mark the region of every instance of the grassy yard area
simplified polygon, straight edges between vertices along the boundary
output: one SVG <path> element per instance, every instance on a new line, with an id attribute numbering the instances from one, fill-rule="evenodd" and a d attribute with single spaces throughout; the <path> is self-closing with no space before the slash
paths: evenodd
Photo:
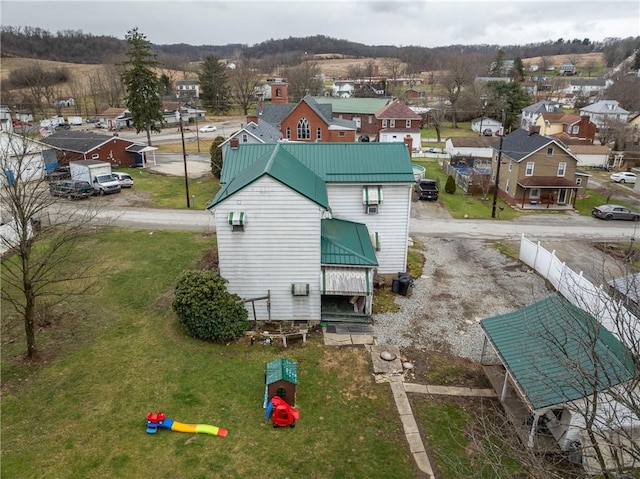
<path id="1" fill-rule="evenodd" d="M 363 348 L 324 348 L 319 332 L 311 334 L 306 344 L 290 342 L 287 350 L 278 345 L 251 344 L 245 339 L 228 345 L 207 343 L 186 337 L 170 309 L 171 293 L 175 277 L 184 269 L 193 267 L 215 243 L 215 236 L 183 232 L 145 231 L 112 229 L 85 239 L 78 249 L 76 265 L 85 260 L 108 265 L 108 275 L 101 278 L 94 295 L 70 300 L 51 310 L 47 322 L 41 317 L 37 338 L 43 361 L 33 364 L 23 362 L 24 327 L 7 306 L 2 308 L 1 362 L 2 386 L 2 432 L 1 477 L 57 479 L 71 477 L 94 478 L 146 478 L 153 476 L 179 478 L 332 477 L 361 478 L 379 477 L 412 478 L 416 474 L 388 385 L 378 385 L 372 380 L 368 355 Z M 272 429 L 262 410 L 265 363 L 283 355 L 298 362 L 298 403 L 302 418 L 295 428 Z M 145 414 L 161 410 L 169 417 L 181 422 L 210 424 L 230 430 L 227 438 L 162 431 L 152 436 L 145 433 Z"/>
<path id="2" fill-rule="evenodd" d="M 471 129 L 471 122 L 457 122 L 458 128 L 452 128 L 451 122 L 444 122 L 440 130 L 441 134 L 441 139 L 443 140 L 450 137 L 462 137 L 475 135 L 474 134 Z M 434 127 L 430 127 L 421 130 L 421 136 L 424 138 L 438 138 Z"/>
<path id="3" fill-rule="evenodd" d="M 158 153 L 183 153 L 181 140 L 180 142 L 166 143 L 156 145 Z M 193 138 L 185 136 L 185 150 L 187 154 L 193 154 L 198 153 L 198 142 L 194 136 Z M 209 154 L 210 149 L 214 139 L 209 135 L 206 137 L 201 137 L 199 141 L 200 149 L 200 154 Z"/>
<path id="4" fill-rule="evenodd" d="M 616 204 L 635 210 L 635 206 L 623 200 L 617 199 L 615 193 L 608 199 L 606 195 L 592 189 L 587 189 L 586 197 L 577 199 L 575 206 L 581 215 L 590 216 L 593 208 L 608 203 Z"/>
<path id="5" fill-rule="evenodd" d="M 454 194 L 449 194 L 444 191 L 447 176 L 440 167 L 437 160 L 419 160 L 417 159 L 412 162 L 418 164 L 426 168 L 425 177 L 435 179 L 438 181 L 440 192 L 439 200 L 444 204 L 451 215 L 457 219 L 467 218 L 478 219 L 486 219 L 491 218 L 493 203 L 493 197 L 490 193 L 488 200 L 482 200 L 481 195 L 468 195 L 458 188 Z M 511 220 L 521 215 L 521 213 L 515 210 L 499 198 L 496 204 L 496 218 L 506 220 Z"/>
<path id="6" fill-rule="evenodd" d="M 145 206 L 155 208 L 186 209 L 186 198 L 184 177 L 167 176 L 143 169 L 121 169 L 113 170 L 131 174 L 134 180 L 133 190 L 137 192 L 144 192 L 152 198 Z M 205 209 L 206 205 L 216 194 L 220 188 L 219 181 L 210 174 L 199 178 L 190 178 L 188 182 L 189 186 L 191 209 Z"/>

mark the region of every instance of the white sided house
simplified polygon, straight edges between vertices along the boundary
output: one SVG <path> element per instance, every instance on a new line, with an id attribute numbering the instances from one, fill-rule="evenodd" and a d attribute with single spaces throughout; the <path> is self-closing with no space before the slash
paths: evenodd
<path id="1" fill-rule="evenodd" d="M 227 149 L 221 180 L 223 187 L 208 207 L 215 217 L 220 273 L 228 282 L 228 290 L 246 300 L 268 296 L 270 300 L 246 304 L 248 310 L 257 320 L 314 321 L 331 318 L 367 319 L 371 314 L 375 274 L 395 275 L 406 270 L 407 250 L 412 187 L 414 182 L 410 156 L 406 145 L 398 143 L 273 143 L 269 144 L 242 144 Z"/>

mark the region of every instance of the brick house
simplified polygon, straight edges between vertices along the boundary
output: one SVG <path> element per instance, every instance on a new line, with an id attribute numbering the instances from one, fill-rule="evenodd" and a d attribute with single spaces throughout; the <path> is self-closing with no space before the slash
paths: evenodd
<path id="1" fill-rule="evenodd" d="M 406 142 L 407 137 L 410 137 L 414 148 L 421 148 L 421 135 L 420 130 L 421 116 L 413 111 L 403 102 L 399 100 L 394 100 L 382 108 L 375 114 L 378 131 L 377 141 L 382 142 Z"/>
<path id="2" fill-rule="evenodd" d="M 75 131 L 58 131 L 47 137 L 42 139 L 41 142 L 55 148 L 59 166 L 67 166 L 69 161 L 84 160 L 97 160 L 109 162 L 114 167 L 121 167 L 144 166 L 146 162 L 146 153 L 158 149 L 143 144 L 115 136 Z"/>
<path id="3" fill-rule="evenodd" d="M 390 98 L 342 98 L 318 96 L 313 99 L 320 105 L 330 104 L 332 108 L 332 118 L 342 120 L 350 120 L 356 123 L 357 132 L 363 135 L 368 135 L 375 139 L 378 133 L 378 128 L 375 113 L 392 101 Z"/>
<path id="4" fill-rule="evenodd" d="M 283 139 L 292 141 L 309 142 L 355 142 L 357 128 L 354 121 L 333 118 L 331 104 L 320 104 L 311 96 L 307 95 L 296 104 L 288 103 L 275 103 L 272 97 L 272 104 L 263 106 L 257 115 L 260 122 L 266 122 L 277 128 L 281 133 Z"/>

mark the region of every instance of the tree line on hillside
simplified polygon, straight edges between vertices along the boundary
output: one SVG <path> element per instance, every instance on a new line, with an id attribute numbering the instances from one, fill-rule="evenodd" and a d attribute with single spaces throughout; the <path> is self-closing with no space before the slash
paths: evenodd
<path id="1" fill-rule="evenodd" d="M 230 58 L 239 54 L 248 59 L 261 60 L 268 64 L 294 66 L 317 54 L 336 54 L 355 57 L 397 58 L 408 64 L 411 69 L 417 71 L 437 70 L 450 55 L 457 53 L 493 56 L 500 49 L 505 52 L 507 58 L 527 58 L 539 56 L 568 55 L 596 52 L 603 53 L 608 67 L 614 66 L 631 55 L 640 45 L 640 37 L 610 38 L 596 42 L 586 38 L 565 39 L 561 38 L 544 42 L 501 46 L 493 44 L 467 45 L 453 45 L 433 48 L 417 46 L 368 45 L 322 35 L 305 37 L 291 37 L 284 39 L 270 39 L 254 45 L 238 44 L 196 46 L 183 43 L 166 45 L 152 43 L 152 51 L 160 56 L 179 57 L 188 62 L 200 61 L 211 55 L 223 58 Z M 66 30 L 55 33 L 36 27 L 23 27 L 3 26 L 0 32 L 2 55 L 79 63 L 110 63 L 112 58 L 121 58 L 126 49 L 124 40 L 108 36 L 96 36 L 80 31 Z"/>

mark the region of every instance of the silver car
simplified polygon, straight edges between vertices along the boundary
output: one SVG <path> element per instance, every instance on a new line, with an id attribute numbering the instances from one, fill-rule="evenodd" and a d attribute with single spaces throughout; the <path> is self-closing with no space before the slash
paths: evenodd
<path id="1" fill-rule="evenodd" d="M 133 186 L 135 181 L 133 179 L 130 174 L 117 172 L 112 172 L 112 176 L 113 176 L 119 181 L 121 188 L 129 188 Z"/>
<path id="2" fill-rule="evenodd" d="M 640 213 L 634 211 L 619 205 L 607 204 L 593 208 L 592 213 L 594 217 L 606 220 L 623 220 L 640 221 Z"/>

